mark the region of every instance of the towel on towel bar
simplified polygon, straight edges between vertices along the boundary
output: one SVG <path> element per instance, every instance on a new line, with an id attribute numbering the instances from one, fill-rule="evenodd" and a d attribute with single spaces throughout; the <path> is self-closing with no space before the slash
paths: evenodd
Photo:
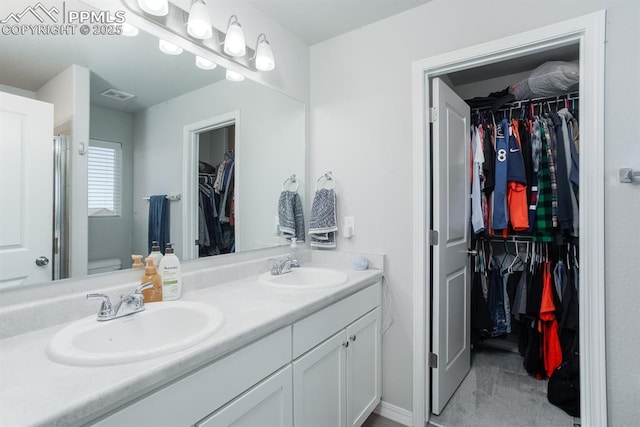
<path id="1" fill-rule="evenodd" d="M 170 241 L 169 201 L 166 195 L 151 195 L 149 201 L 148 235 L 148 251 L 151 252 L 152 241 L 157 241 L 159 244 L 162 252 L 164 252 L 166 246 Z"/>
<path id="2" fill-rule="evenodd" d="M 310 246 L 315 247 L 332 248 L 336 248 L 335 233 L 337 231 L 336 202 L 336 196 L 334 190 L 324 188 L 316 191 L 312 205 L 310 216 L 309 237 L 310 235 Z"/>
<path id="3" fill-rule="evenodd" d="M 305 230 L 302 203 L 297 192 L 286 190 L 281 193 L 278 204 L 279 227 L 284 236 L 289 240 L 294 236 L 298 242 L 304 242 L 305 238 Z"/>

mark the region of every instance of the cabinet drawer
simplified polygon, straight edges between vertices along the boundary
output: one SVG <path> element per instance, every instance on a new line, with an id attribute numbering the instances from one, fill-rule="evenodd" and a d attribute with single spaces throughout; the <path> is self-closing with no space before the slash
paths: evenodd
<path id="1" fill-rule="evenodd" d="M 142 399 L 95 423 L 99 426 L 121 426 L 125 425 L 148 426 L 192 425 L 214 411 L 289 362 L 291 353 L 291 327 L 286 327 L 245 347 Z"/>
<path id="2" fill-rule="evenodd" d="M 293 324 L 293 358 L 295 359 L 319 343 L 354 321 L 374 308 L 380 305 L 381 301 L 381 283 L 377 282 L 353 295 L 342 300 Z"/>

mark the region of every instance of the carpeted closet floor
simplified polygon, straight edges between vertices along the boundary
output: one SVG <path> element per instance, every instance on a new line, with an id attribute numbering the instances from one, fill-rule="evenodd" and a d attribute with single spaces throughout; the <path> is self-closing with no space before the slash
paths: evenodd
<path id="1" fill-rule="evenodd" d="M 472 352 L 471 370 L 439 416 L 431 415 L 430 425 L 444 427 L 501 427 L 529 426 L 534 427 L 572 427 L 579 424 L 579 419 L 575 419 L 547 401 L 547 380 L 540 381 L 528 375 L 522 365 L 522 357 L 516 353 L 480 347 Z"/>

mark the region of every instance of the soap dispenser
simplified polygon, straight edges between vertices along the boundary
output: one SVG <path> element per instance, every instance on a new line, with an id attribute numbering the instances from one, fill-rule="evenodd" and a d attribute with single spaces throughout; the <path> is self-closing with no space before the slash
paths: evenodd
<path id="1" fill-rule="evenodd" d="M 132 266 L 133 269 L 138 268 L 144 268 L 144 263 L 143 265 L 142 260 L 143 256 L 141 255 L 132 254 L 131 257 L 133 261 Z"/>
<path id="2" fill-rule="evenodd" d="M 160 275 L 158 274 L 152 258 L 146 258 L 146 262 L 145 273 L 142 277 L 140 281 L 141 285 L 149 282 L 154 283 L 152 287 L 142 291 L 145 303 L 155 302 L 159 302 L 163 300 L 162 288 L 162 284 Z"/>
<path id="3" fill-rule="evenodd" d="M 152 244 L 151 251 L 147 258 L 152 258 L 157 269 L 158 268 L 163 257 L 163 255 L 160 251 L 160 247 L 158 242 L 156 241 L 152 241 Z"/>
<path id="4" fill-rule="evenodd" d="M 180 299 L 182 292 L 182 281 L 181 266 L 178 257 L 174 254 L 174 250 L 171 243 L 168 243 L 165 254 L 160 263 L 160 272 L 162 279 L 163 301 L 170 301 Z"/>
<path id="5" fill-rule="evenodd" d="M 297 257 L 298 257 L 298 253 L 297 238 L 291 238 L 290 251 L 291 267 L 300 267 L 300 264 Z"/>

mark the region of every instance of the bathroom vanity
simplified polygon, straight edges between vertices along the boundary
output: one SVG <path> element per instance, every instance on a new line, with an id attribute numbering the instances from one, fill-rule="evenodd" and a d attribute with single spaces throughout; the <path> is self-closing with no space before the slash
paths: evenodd
<path id="1" fill-rule="evenodd" d="M 0 393 L 0 425 L 97 425 L 101 426 L 144 425 L 195 425 L 199 426 L 248 425 L 290 426 L 294 425 L 343 426 L 361 425 L 380 401 L 381 385 L 380 378 L 382 269 L 355 271 L 349 268 L 344 255 L 307 252 L 302 259 L 303 264 L 345 274 L 345 283 L 310 288 L 271 286 L 258 279 L 266 266 L 264 258 L 218 268 L 199 268 L 185 275 L 186 290 L 183 300 L 207 304 L 221 312 L 225 319 L 222 327 L 211 337 L 184 350 L 136 362 L 96 366 L 69 366 L 51 361 L 44 352 L 48 342 L 70 322 L 11 336 L 0 341 L 0 362 L 3 387 Z M 371 263 L 376 267 L 382 268 L 382 255 Z"/>

